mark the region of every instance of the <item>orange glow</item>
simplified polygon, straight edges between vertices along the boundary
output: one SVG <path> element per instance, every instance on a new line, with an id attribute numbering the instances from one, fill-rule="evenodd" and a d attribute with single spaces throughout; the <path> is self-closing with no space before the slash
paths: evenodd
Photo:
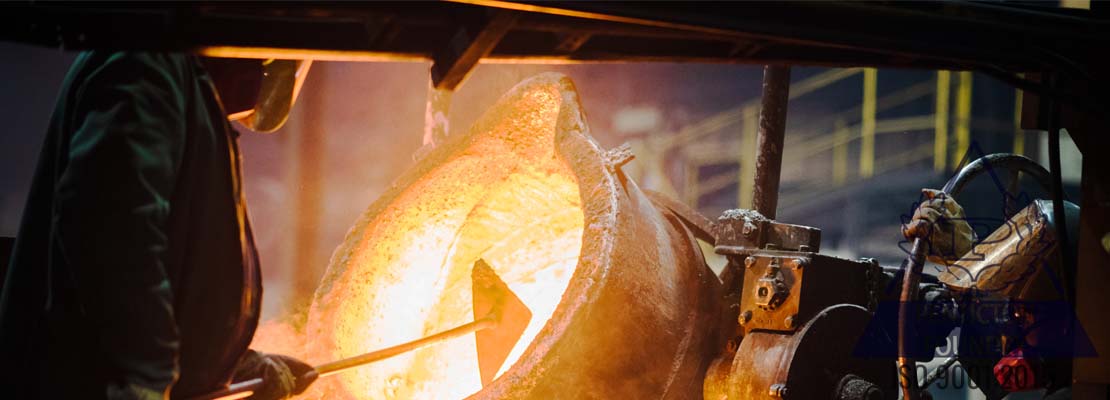
<path id="1" fill-rule="evenodd" d="M 556 85 L 535 85 L 508 101 L 504 98 L 464 136 L 451 138 L 442 146 L 459 150 L 438 149 L 409 173 L 421 175 L 408 187 L 392 191 L 372 206 L 349 232 L 345 242 L 336 252 L 309 314 L 303 347 L 286 336 L 296 336 L 288 326 L 270 325 L 261 327 L 255 344 L 320 363 L 354 356 L 446 330 L 473 321 L 470 272 L 475 260 L 484 259 L 534 315 L 498 374 L 502 374 L 521 358 L 556 310 L 577 267 L 582 241 L 584 219 L 576 176 L 555 151 L 556 127 L 563 95 Z M 462 398 L 481 390 L 474 335 L 468 335 L 323 379 L 306 397 L 367 399 Z"/>

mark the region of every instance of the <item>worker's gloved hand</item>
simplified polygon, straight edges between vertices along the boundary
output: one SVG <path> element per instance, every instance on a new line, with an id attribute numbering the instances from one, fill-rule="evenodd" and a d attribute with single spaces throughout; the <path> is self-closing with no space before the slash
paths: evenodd
<path id="1" fill-rule="evenodd" d="M 238 382 L 256 378 L 262 378 L 265 385 L 248 399 L 261 400 L 268 400 L 287 399 L 293 395 L 302 393 L 317 377 L 312 366 L 294 358 L 282 355 L 262 353 L 249 349 L 237 367 L 234 376 L 234 381 Z"/>
<path id="2" fill-rule="evenodd" d="M 956 201 L 946 194 L 940 191 L 932 189 L 923 189 L 924 200 L 916 210 L 910 222 L 903 225 L 903 234 L 906 239 L 911 240 L 918 238 L 925 240 L 928 246 L 927 258 L 931 261 L 942 264 L 958 260 L 964 255 L 971 250 L 976 240 L 975 233 L 966 221 L 963 209 Z"/>

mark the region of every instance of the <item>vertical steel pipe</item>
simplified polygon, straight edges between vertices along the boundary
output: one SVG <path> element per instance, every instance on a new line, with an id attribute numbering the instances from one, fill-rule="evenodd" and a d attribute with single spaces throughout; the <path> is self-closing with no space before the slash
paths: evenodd
<path id="1" fill-rule="evenodd" d="M 776 214 L 781 167 L 790 78 L 790 66 L 764 66 L 764 73 L 758 135 L 755 173 L 752 208 L 768 218 L 774 219 Z"/>
<path id="2" fill-rule="evenodd" d="M 1048 133 L 1049 170 L 1051 174 L 1054 224 L 1056 228 L 1056 235 L 1059 245 L 1060 260 L 1064 277 L 1064 286 L 1068 302 L 1074 311 L 1076 297 L 1075 293 L 1077 269 L 1068 245 L 1068 233 L 1064 211 L 1064 193 L 1062 180 L 1060 152 L 1060 107 L 1058 102 L 1047 94 L 1040 97 L 1039 122 Z M 1057 77 L 1052 73 L 1045 73 L 1043 83 L 1050 92 L 1055 89 Z"/>

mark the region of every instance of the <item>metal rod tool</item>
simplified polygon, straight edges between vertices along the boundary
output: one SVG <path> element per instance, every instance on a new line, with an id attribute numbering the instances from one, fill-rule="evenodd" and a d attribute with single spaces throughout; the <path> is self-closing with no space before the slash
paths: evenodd
<path id="1" fill-rule="evenodd" d="M 436 344 L 475 332 L 480 373 L 483 386 L 491 381 L 520 337 L 531 318 L 531 312 L 526 306 L 507 286 L 484 260 L 479 259 L 475 264 L 472 271 L 474 315 L 484 315 L 469 323 L 419 339 L 352 357 L 319 365 L 300 378 L 312 380 L 312 375 L 324 377 Z M 227 388 L 189 399 L 194 400 L 233 400 L 248 397 L 264 385 L 263 379 L 257 378 L 231 384 Z"/>

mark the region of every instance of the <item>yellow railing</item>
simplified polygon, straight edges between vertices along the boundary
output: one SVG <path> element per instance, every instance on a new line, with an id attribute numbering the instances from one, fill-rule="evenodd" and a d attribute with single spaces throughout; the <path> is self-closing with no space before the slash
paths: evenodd
<path id="1" fill-rule="evenodd" d="M 934 142 L 934 171 L 939 172 L 945 171 L 947 162 L 948 132 L 949 93 L 950 85 L 950 71 L 937 71 L 935 99 L 935 119 Z"/>
<path id="2" fill-rule="evenodd" d="M 831 152 L 831 178 L 816 181 L 821 186 L 838 186 L 851 182 L 849 163 L 850 145 L 859 140 L 859 153 L 857 179 L 864 179 L 931 158 L 935 171 L 942 172 L 960 162 L 970 142 L 972 79 L 971 72 L 957 72 L 954 121 L 949 118 L 952 79 L 950 71 L 937 71 L 935 81 L 913 84 L 878 97 L 878 71 L 870 68 L 829 70 L 792 84 L 790 98 L 797 98 L 858 74 L 863 74 L 862 100 L 859 105 L 817 119 L 801 128 L 795 128 L 787 132 L 783 162 L 785 166 L 804 162 Z M 684 197 L 692 204 L 705 195 L 738 183 L 738 205 L 748 208 L 753 187 L 754 154 L 759 102 L 754 100 L 683 128 L 676 134 L 663 139 L 663 148 L 683 148 L 687 167 Z M 929 133 L 933 136 L 931 142 L 896 153 L 877 156 L 875 150 L 876 138 L 890 133 L 907 132 Z M 876 114 L 925 97 L 935 97 L 935 108 L 931 114 L 877 120 Z M 736 163 L 739 167 L 739 174 L 723 174 L 702 179 L 697 172 L 704 165 Z M 692 145 L 738 125 L 739 135 L 735 139 L 709 146 Z M 1014 152 L 1024 152 L 1024 138 L 1018 134 L 1014 140 Z M 955 146 L 950 142 L 948 125 L 955 122 Z M 1015 103 L 1015 113 L 1020 114 L 1021 103 L 1019 98 Z M 796 132 L 827 132 L 816 135 L 800 135 Z M 858 120 L 858 124 L 848 125 L 843 121 Z M 950 147 L 957 157 L 948 157 Z M 1020 131 L 1015 118 L 1015 131 Z"/>
<path id="3" fill-rule="evenodd" d="M 667 142 L 671 146 L 682 145 L 687 166 L 686 184 L 683 197 L 692 204 L 701 197 L 739 182 L 738 193 L 739 204 L 749 205 L 753 184 L 751 171 L 755 168 L 755 141 L 758 118 L 758 104 L 750 103 L 737 112 L 729 111 L 709 118 L 682 131 L 684 140 L 703 139 L 732 125 L 740 125 L 739 146 L 735 143 L 714 143 L 710 145 L 700 145 L 701 141 L 689 143 L 673 139 Z M 849 144 L 862 137 L 863 123 L 844 127 L 842 121 L 861 115 L 864 111 L 861 105 L 819 119 L 799 129 L 795 129 L 787 133 L 783 163 L 787 165 L 804 161 L 809 158 L 830 150 L 834 151 L 833 180 L 838 183 L 846 183 L 848 174 L 847 157 Z M 927 115 L 872 121 L 869 130 L 873 139 L 884 134 L 913 130 L 932 129 L 935 119 L 933 115 Z M 884 111 L 933 94 L 933 83 L 926 82 L 911 85 L 876 99 L 872 107 L 875 112 Z M 739 163 L 739 176 L 730 174 L 714 176 L 702 181 L 696 171 L 704 165 Z M 824 130 L 831 120 L 841 124 L 840 128 L 824 135 L 791 135 L 790 132 Z M 836 82 L 827 79 L 831 75 L 823 75 L 819 81 L 825 84 Z M 808 85 L 806 93 L 815 90 L 814 85 Z M 837 78 L 842 79 L 850 74 L 836 74 Z"/>

